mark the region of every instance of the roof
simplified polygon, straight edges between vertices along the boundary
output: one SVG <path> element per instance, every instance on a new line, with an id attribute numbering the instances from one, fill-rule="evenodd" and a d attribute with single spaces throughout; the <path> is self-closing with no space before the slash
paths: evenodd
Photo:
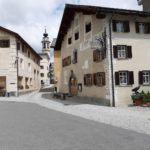
<path id="1" fill-rule="evenodd" d="M 53 48 L 55 47 L 56 42 L 56 38 L 53 38 L 53 40 L 50 47 Z"/>
<path id="2" fill-rule="evenodd" d="M 13 35 L 21 41 L 30 48 L 35 55 L 40 59 L 42 59 L 38 53 L 24 40 L 19 34 L 15 32 L 5 28 L 1 26 L 0 25 L 0 30 L 2 30 L 8 33 Z"/>
<path id="3" fill-rule="evenodd" d="M 63 15 L 60 26 L 56 41 L 55 48 L 55 50 L 60 50 L 61 46 L 61 44 L 65 35 L 67 34 L 67 31 L 71 24 L 71 22 L 74 18 L 75 13 L 78 12 L 82 12 L 83 14 L 90 15 L 95 14 L 100 18 L 106 17 L 105 16 L 105 14 L 108 13 L 118 14 L 127 15 L 132 15 L 139 16 L 143 17 L 150 16 L 150 12 L 148 12 L 133 10 L 121 9 L 115 8 L 99 7 L 95 6 L 81 5 L 66 4 L 65 7 Z"/>

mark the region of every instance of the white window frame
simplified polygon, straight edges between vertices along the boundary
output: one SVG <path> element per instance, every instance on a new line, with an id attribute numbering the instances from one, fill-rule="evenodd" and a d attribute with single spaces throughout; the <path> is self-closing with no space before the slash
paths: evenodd
<path id="1" fill-rule="evenodd" d="M 146 27 L 145 29 L 145 24 L 143 23 L 138 23 L 139 31 L 139 33 L 145 33 Z"/>
<path id="2" fill-rule="evenodd" d="M 119 73 L 119 84 L 122 85 L 127 85 L 128 83 L 128 72 L 124 71 L 120 72 Z"/>
<path id="3" fill-rule="evenodd" d="M 124 27 L 124 23 L 121 21 L 117 21 L 116 24 L 116 31 L 119 32 L 124 32 L 125 31 Z"/>
<path id="4" fill-rule="evenodd" d="M 117 51 L 118 59 L 125 59 L 127 55 L 126 52 L 127 54 L 127 50 L 126 46 L 122 45 L 118 45 L 117 47 Z"/>
<path id="5" fill-rule="evenodd" d="M 150 84 L 150 72 L 148 71 L 143 71 L 143 84 L 147 85 Z"/>

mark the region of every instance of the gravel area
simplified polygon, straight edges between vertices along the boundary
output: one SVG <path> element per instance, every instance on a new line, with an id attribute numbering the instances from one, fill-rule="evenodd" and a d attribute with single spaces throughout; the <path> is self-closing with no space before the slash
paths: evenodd
<path id="1" fill-rule="evenodd" d="M 13 97 L 7 98 L 0 98 L 1 101 L 8 101 L 27 102 L 36 103 L 36 104 L 55 110 L 70 114 L 95 121 L 105 123 L 110 125 L 119 127 L 135 131 L 140 133 L 144 133 L 150 135 L 150 108 L 144 107 L 114 107 L 116 108 L 87 104 L 82 104 L 71 102 L 68 100 L 63 101 L 59 100 L 52 100 L 50 96 L 46 98 L 43 98 L 42 93 L 41 93 L 34 92 L 29 94 L 22 96 L 18 98 Z M 48 92 L 47 95 L 49 94 Z"/>

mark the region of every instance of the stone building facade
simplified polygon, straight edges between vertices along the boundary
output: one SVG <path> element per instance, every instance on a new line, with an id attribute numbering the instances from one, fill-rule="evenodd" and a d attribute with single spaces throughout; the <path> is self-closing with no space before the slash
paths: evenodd
<path id="1" fill-rule="evenodd" d="M 67 4 L 64 13 L 56 42 L 55 48 L 61 51 L 61 78 L 60 91 L 64 93 L 68 93 L 72 95 L 76 95 L 98 101 L 106 105 L 119 106 L 127 105 L 132 103 L 131 96 L 133 88 L 139 85 L 141 86 L 141 90 L 150 91 L 150 63 L 149 61 L 150 57 L 149 53 L 150 41 L 149 43 L 150 35 L 150 13 L 146 12 L 131 10 L 117 9 L 100 7 L 77 5 L 71 5 Z"/>
<path id="2" fill-rule="evenodd" d="M 40 60 L 41 58 L 31 46 L 18 34 L 17 33 L 0 26 L 0 89 L 1 91 L 5 90 L 7 94 L 12 95 L 18 95 L 21 93 L 23 93 L 31 91 L 40 89 Z"/>

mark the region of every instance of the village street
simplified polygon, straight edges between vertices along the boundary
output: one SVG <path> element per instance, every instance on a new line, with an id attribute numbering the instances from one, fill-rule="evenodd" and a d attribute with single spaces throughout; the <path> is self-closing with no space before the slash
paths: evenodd
<path id="1" fill-rule="evenodd" d="M 5 150 L 42 150 L 40 149 L 47 150 L 109 150 L 107 149 L 116 150 L 149 150 L 150 144 L 150 136 L 147 134 L 150 134 L 150 120 L 148 120 L 147 116 L 150 113 L 148 108 L 144 109 L 137 108 L 133 108 L 133 112 L 130 108 L 112 108 L 106 107 L 87 104 L 83 104 L 70 100 L 63 101 L 59 100 L 50 100 L 51 96 L 50 93 L 39 93 L 35 92 L 20 97 L 20 98 L 11 97 L 7 98 L 0 98 L 0 149 Z M 141 117 L 137 112 L 144 113 Z M 133 125 L 135 129 L 136 127 L 135 131 L 132 131 Z M 122 129 L 124 128 L 128 128 L 130 130 Z M 142 133 L 146 132 L 147 135 Z M 147 113 L 146 116 L 142 116 Z"/>

